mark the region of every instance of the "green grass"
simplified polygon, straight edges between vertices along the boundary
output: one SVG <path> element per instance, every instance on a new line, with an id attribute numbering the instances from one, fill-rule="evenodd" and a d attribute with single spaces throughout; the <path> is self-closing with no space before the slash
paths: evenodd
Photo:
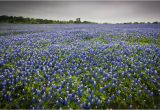
<path id="1" fill-rule="evenodd" d="M 88 41 L 95 42 L 99 42 L 103 44 L 108 44 L 108 42 L 105 38 L 100 36 L 101 37 L 96 37 L 92 38 L 94 37 L 83 39 L 85 40 L 81 40 L 81 42 Z"/>
<path id="2" fill-rule="evenodd" d="M 0 36 L 2 35 L 6 35 L 5 34 L 4 32 L 0 32 Z"/>
<path id="3" fill-rule="evenodd" d="M 143 36 L 139 38 L 130 37 L 130 38 L 126 40 L 130 43 L 133 44 L 139 44 L 143 46 L 148 45 L 154 44 L 154 42 L 153 38 L 148 38 Z"/>

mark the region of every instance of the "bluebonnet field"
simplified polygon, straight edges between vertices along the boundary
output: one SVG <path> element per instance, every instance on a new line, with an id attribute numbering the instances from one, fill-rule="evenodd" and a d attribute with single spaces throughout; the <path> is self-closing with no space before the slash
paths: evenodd
<path id="1" fill-rule="evenodd" d="M 85 108 L 83 109 L 95 108 L 160 108 L 160 31 L 160 25 L 156 24 L 123 24 L 119 25 L 99 24 L 83 24 L 49 25 L 41 25 L 5 24 L 0 26 L 0 108 L 28 108 L 32 109 L 47 108 Z"/>

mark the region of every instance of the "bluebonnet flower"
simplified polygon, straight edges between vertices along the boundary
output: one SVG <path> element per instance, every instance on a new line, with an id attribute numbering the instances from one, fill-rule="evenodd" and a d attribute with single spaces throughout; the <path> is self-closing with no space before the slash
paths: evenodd
<path id="1" fill-rule="evenodd" d="M 56 107 L 59 107 L 60 104 L 58 100 L 56 102 Z"/>
<path id="2" fill-rule="evenodd" d="M 89 109 L 91 105 L 89 101 L 88 106 Z"/>
<path id="3" fill-rule="evenodd" d="M 120 96 L 121 91 L 119 90 L 118 89 L 117 95 Z"/>
<path id="4" fill-rule="evenodd" d="M 40 99 L 38 101 L 40 106 L 41 104 L 42 106 L 42 100 Z"/>
<path id="5" fill-rule="evenodd" d="M 35 76 L 35 81 L 38 82 L 38 78 L 36 77 Z"/>
<path id="6" fill-rule="evenodd" d="M 153 96 L 155 94 L 152 92 L 150 92 L 150 96 Z"/>
<path id="7" fill-rule="evenodd" d="M 101 102 L 99 98 L 97 101 L 97 105 L 100 106 Z"/>
<path id="8" fill-rule="evenodd" d="M 112 82 L 112 88 L 116 87 L 115 86 L 114 82 L 113 84 Z"/>
<path id="9" fill-rule="evenodd" d="M 111 97 L 112 100 L 116 99 L 115 98 L 114 93 Z"/>
<path id="10" fill-rule="evenodd" d="M 70 101 L 72 101 L 72 96 L 73 98 L 72 94 L 67 95 L 69 96 Z"/>
<path id="11" fill-rule="evenodd" d="M 124 86 L 124 92 L 128 91 L 127 90 L 126 86 L 125 88 Z"/>
<path id="12" fill-rule="evenodd" d="M 93 83 L 94 87 L 96 87 L 97 83 L 96 85 L 96 81 L 94 81 L 94 85 Z"/>
<path id="13" fill-rule="evenodd" d="M 91 94 L 88 98 L 88 101 L 91 102 L 92 98 Z"/>
<path id="14" fill-rule="evenodd" d="M 128 98 L 131 99 L 132 97 L 131 93 Z"/>
<path id="15" fill-rule="evenodd" d="M 85 101 L 82 105 L 82 108 L 86 108 L 86 104 Z"/>
<path id="16" fill-rule="evenodd" d="M 68 105 L 67 100 L 67 99 L 66 97 L 63 101 L 63 104 L 67 106 Z"/>
<path id="17" fill-rule="evenodd" d="M 80 89 L 78 89 L 78 92 L 79 96 L 82 96 L 82 90 Z"/>
<path id="18" fill-rule="evenodd" d="M 78 99 L 77 102 L 78 105 L 82 104 L 81 103 L 80 99 Z"/>
<path id="19" fill-rule="evenodd" d="M 106 102 L 106 105 L 109 105 L 111 101 L 109 98 Z"/>
<path id="20" fill-rule="evenodd" d="M 117 78 L 118 76 L 117 72 L 116 74 L 113 75 L 114 78 Z"/>
<path id="21" fill-rule="evenodd" d="M 35 101 L 35 97 L 33 97 L 32 100 L 33 104 Z"/>
<path id="22" fill-rule="evenodd" d="M 101 92 L 103 92 L 103 88 L 101 86 L 99 90 Z"/>
<path id="23" fill-rule="evenodd" d="M 39 97 L 41 95 L 40 90 L 37 90 L 36 88 L 36 92 Z"/>
<path id="24" fill-rule="evenodd" d="M 46 101 L 47 97 L 46 99 L 46 95 L 45 92 L 43 96 L 42 96 L 44 101 Z"/>
<path id="25" fill-rule="evenodd" d="M 142 90 L 139 90 L 138 93 L 138 95 L 142 95 Z"/>

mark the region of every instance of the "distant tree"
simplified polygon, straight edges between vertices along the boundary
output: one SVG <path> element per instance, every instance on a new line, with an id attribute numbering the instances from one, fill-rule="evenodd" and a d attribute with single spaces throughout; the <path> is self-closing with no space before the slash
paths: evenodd
<path id="1" fill-rule="evenodd" d="M 69 23 L 74 23 L 74 21 L 73 20 L 69 20 Z"/>
<path id="2" fill-rule="evenodd" d="M 125 22 L 127 23 L 123 23 L 126 24 L 132 24 L 132 22 Z"/>
<path id="3" fill-rule="evenodd" d="M 140 24 L 138 22 L 134 22 L 133 24 Z"/>
<path id="4" fill-rule="evenodd" d="M 106 22 L 104 23 L 102 24 L 110 24 Z M 118 23 L 117 22 L 117 24 L 118 24 Z"/>
<path id="5" fill-rule="evenodd" d="M 145 24 L 145 22 L 140 22 L 140 24 Z"/>
<path id="6" fill-rule="evenodd" d="M 80 18 L 76 18 L 76 21 L 73 23 L 81 23 L 81 22 Z"/>
<path id="7" fill-rule="evenodd" d="M 83 23 L 92 23 L 88 21 L 87 21 L 83 21 Z"/>
<path id="8" fill-rule="evenodd" d="M 1 23 L 6 22 L 10 22 L 8 20 L 8 16 L 4 15 L 0 16 L 0 22 L 3 22 Z"/>
<path id="9" fill-rule="evenodd" d="M 23 24 L 21 23 L 26 24 L 61 24 L 76 23 L 96 23 L 94 22 L 87 21 L 81 22 L 80 18 L 77 18 L 76 21 L 71 20 L 67 21 L 54 20 L 40 19 L 29 18 L 27 17 L 25 18 L 21 16 L 18 17 L 14 16 L 9 16 L 4 15 L 0 16 L 0 23 L 19 23 Z"/>
<path id="10" fill-rule="evenodd" d="M 151 24 L 158 24 L 158 22 L 156 21 Z"/>

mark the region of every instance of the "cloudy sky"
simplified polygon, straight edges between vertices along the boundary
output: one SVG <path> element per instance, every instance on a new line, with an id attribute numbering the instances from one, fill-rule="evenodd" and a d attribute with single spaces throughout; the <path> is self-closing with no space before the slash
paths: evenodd
<path id="1" fill-rule="evenodd" d="M 143 22 L 147 22 L 160 21 L 160 1 L 83 1 L 79 1 L 73 0 L 75 1 L 14 1 L 10 2 L 4 1 L 5 2 L 0 1 L 0 15 L 5 15 L 20 16 L 38 18 L 48 19 L 59 20 L 74 20 L 78 17 L 80 17 L 82 21 L 85 20 L 97 22 L 101 23 L 104 22 L 114 23 L 127 22 L 136 22 L 134 21 Z"/>

